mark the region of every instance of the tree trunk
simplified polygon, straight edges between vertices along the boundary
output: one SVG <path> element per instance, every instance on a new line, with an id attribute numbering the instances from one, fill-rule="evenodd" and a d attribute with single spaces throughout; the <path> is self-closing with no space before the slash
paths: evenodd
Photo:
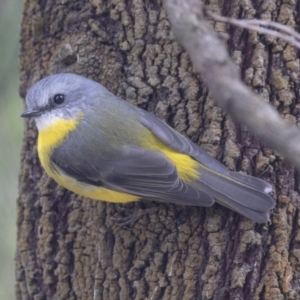
<path id="1" fill-rule="evenodd" d="M 258 225 L 219 205 L 208 208 L 185 207 L 158 203 L 159 210 L 143 216 L 134 224 L 121 227 L 109 218 L 116 213 L 115 205 L 82 198 L 60 187 L 44 173 L 37 156 L 36 145 L 37 132 L 33 121 L 27 122 L 21 159 L 20 186 L 18 202 L 18 243 L 16 257 L 16 299 L 124 299 L 219 299 L 300 299 L 300 256 L 299 175 L 277 153 L 264 147 L 239 124 L 235 124 L 219 108 L 215 107 L 199 75 L 194 74 L 188 55 L 174 40 L 167 17 L 160 0 L 102 0 L 42 1 L 26 0 L 21 32 L 20 75 L 21 80 L 20 91 L 22 98 L 33 83 L 47 75 L 62 72 L 73 72 L 97 80 L 115 94 L 140 107 L 152 112 L 205 149 L 230 169 L 246 172 L 269 181 L 274 187 L 273 196 L 277 201 L 269 224 Z M 240 68 L 244 80 L 267 101 L 271 102 L 287 119 L 295 123 L 299 117 L 299 63 L 295 49 L 290 45 L 276 39 L 217 23 L 217 31 L 228 31 L 230 52 Z M 300 10 L 293 1 L 286 1 L 277 6 L 271 2 L 237 2 L 226 0 L 218 3 L 209 1 L 210 9 L 233 17 L 269 19 L 300 28 Z"/>

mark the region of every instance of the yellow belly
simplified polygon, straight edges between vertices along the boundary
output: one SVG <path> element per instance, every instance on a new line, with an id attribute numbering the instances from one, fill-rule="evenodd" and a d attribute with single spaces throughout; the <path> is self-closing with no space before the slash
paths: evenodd
<path id="1" fill-rule="evenodd" d="M 55 170 L 51 170 L 53 171 L 47 172 L 49 176 L 53 178 L 57 183 L 75 193 L 88 198 L 98 200 L 115 203 L 124 203 L 131 202 L 139 200 L 140 197 L 125 193 L 121 192 L 114 191 L 106 188 L 101 187 L 97 187 L 77 181 L 61 172 L 56 172 Z"/>

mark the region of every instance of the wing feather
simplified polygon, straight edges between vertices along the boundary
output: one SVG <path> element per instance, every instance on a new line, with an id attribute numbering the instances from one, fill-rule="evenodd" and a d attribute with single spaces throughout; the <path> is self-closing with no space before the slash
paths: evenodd
<path id="1" fill-rule="evenodd" d="M 185 205 L 210 206 L 214 203 L 213 198 L 204 192 L 200 191 L 184 182 L 179 178 L 177 170 L 174 164 L 163 154 L 157 151 L 143 149 L 136 146 L 127 146 L 123 147 L 122 160 L 118 155 L 118 159 L 105 162 L 99 160 L 98 165 L 91 164 L 88 155 L 79 159 L 74 158 L 75 153 L 66 155 L 62 145 L 54 151 L 51 159 L 56 168 L 81 182 L 97 186 L 101 186 L 118 191 L 133 194 L 141 197 L 159 201 L 168 202 Z"/>
<path id="2" fill-rule="evenodd" d="M 215 159 L 210 156 L 207 152 L 177 132 L 162 121 L 146 111 L 141 114 L 140 122 L 162 141 L 174 150 L 182 153 L 186 153 L 204 165 L 213 170 L 219 173 L 224 174 L 229 174 L 228 170 L 225 166 Z"/>
<path id="3" fill-rule="evenodd" d="M 272 191 L 272 186 L 264 180 L 240 173 L 236 172 L 230 171 L 221 163 L 209 155 L 206 151 L 177 132 L 172 128 L 162 121 L 150 113 L 143 110 L 140 115 L 140 122 L 147 128 L 157 137 L 166 144 L 172 149 L 179 152 L 188 154 L 196 160 L 211 170 L 218 173 L 229 177 L 233 179 L 238 182 L 245 184 L 252 187 L 252 188 L 265 193 L 268 193 Z"/>

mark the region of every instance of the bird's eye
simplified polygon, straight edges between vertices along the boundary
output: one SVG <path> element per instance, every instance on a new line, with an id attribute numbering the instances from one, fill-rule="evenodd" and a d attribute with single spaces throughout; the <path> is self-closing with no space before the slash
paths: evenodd
<path id="1" fill-rule="evenodd" d="M 65 99 L 65 96 L 62 94 L 56 94 L 53 98 L 53 100 L 54 104 L 59 105 L 63 103 Z"/>

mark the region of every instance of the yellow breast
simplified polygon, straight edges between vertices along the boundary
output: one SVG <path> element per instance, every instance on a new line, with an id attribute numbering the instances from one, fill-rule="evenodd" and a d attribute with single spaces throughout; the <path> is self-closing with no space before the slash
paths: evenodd
<path id="1" fill-rule="evenodd" d="M 57 118 L 50 123 L 50 125 L 39 130 L 38 141 L 38 147 L 37 147 L 39 158 L 42 164 L 49 176 L 53 177 L 53 172 L 56 173 L 52 167 L 50 162 L 50 158 L 52 154 L 54 149 L 62 143 L 71 131 L 72 131 L 76 128 L 80 121 L 80 119 L 67 119 Z"/>
<path id="2" fill-rule="evenodd" d="M 79 182 L 61 171 L 53 168 L 50 159 L 54 149 L 60 145 L 67 137 L 69 133 L 75 130 L 81 119 L 65 119 L 57 118 L 56 120 L 52 121 L 50 125 L 44 128 L 39 130 L 38 141 L 38 153 L 41 163 L 48 175 L 54 179 L 57 183 L 74 192 L 75 193 L 92 199 L 118 203 L 122 203 L 135 201 L 139 199 L 139 197 L 124 193 L 114 191 L 101 187 L 97 187 L 87 184 Z"/>

